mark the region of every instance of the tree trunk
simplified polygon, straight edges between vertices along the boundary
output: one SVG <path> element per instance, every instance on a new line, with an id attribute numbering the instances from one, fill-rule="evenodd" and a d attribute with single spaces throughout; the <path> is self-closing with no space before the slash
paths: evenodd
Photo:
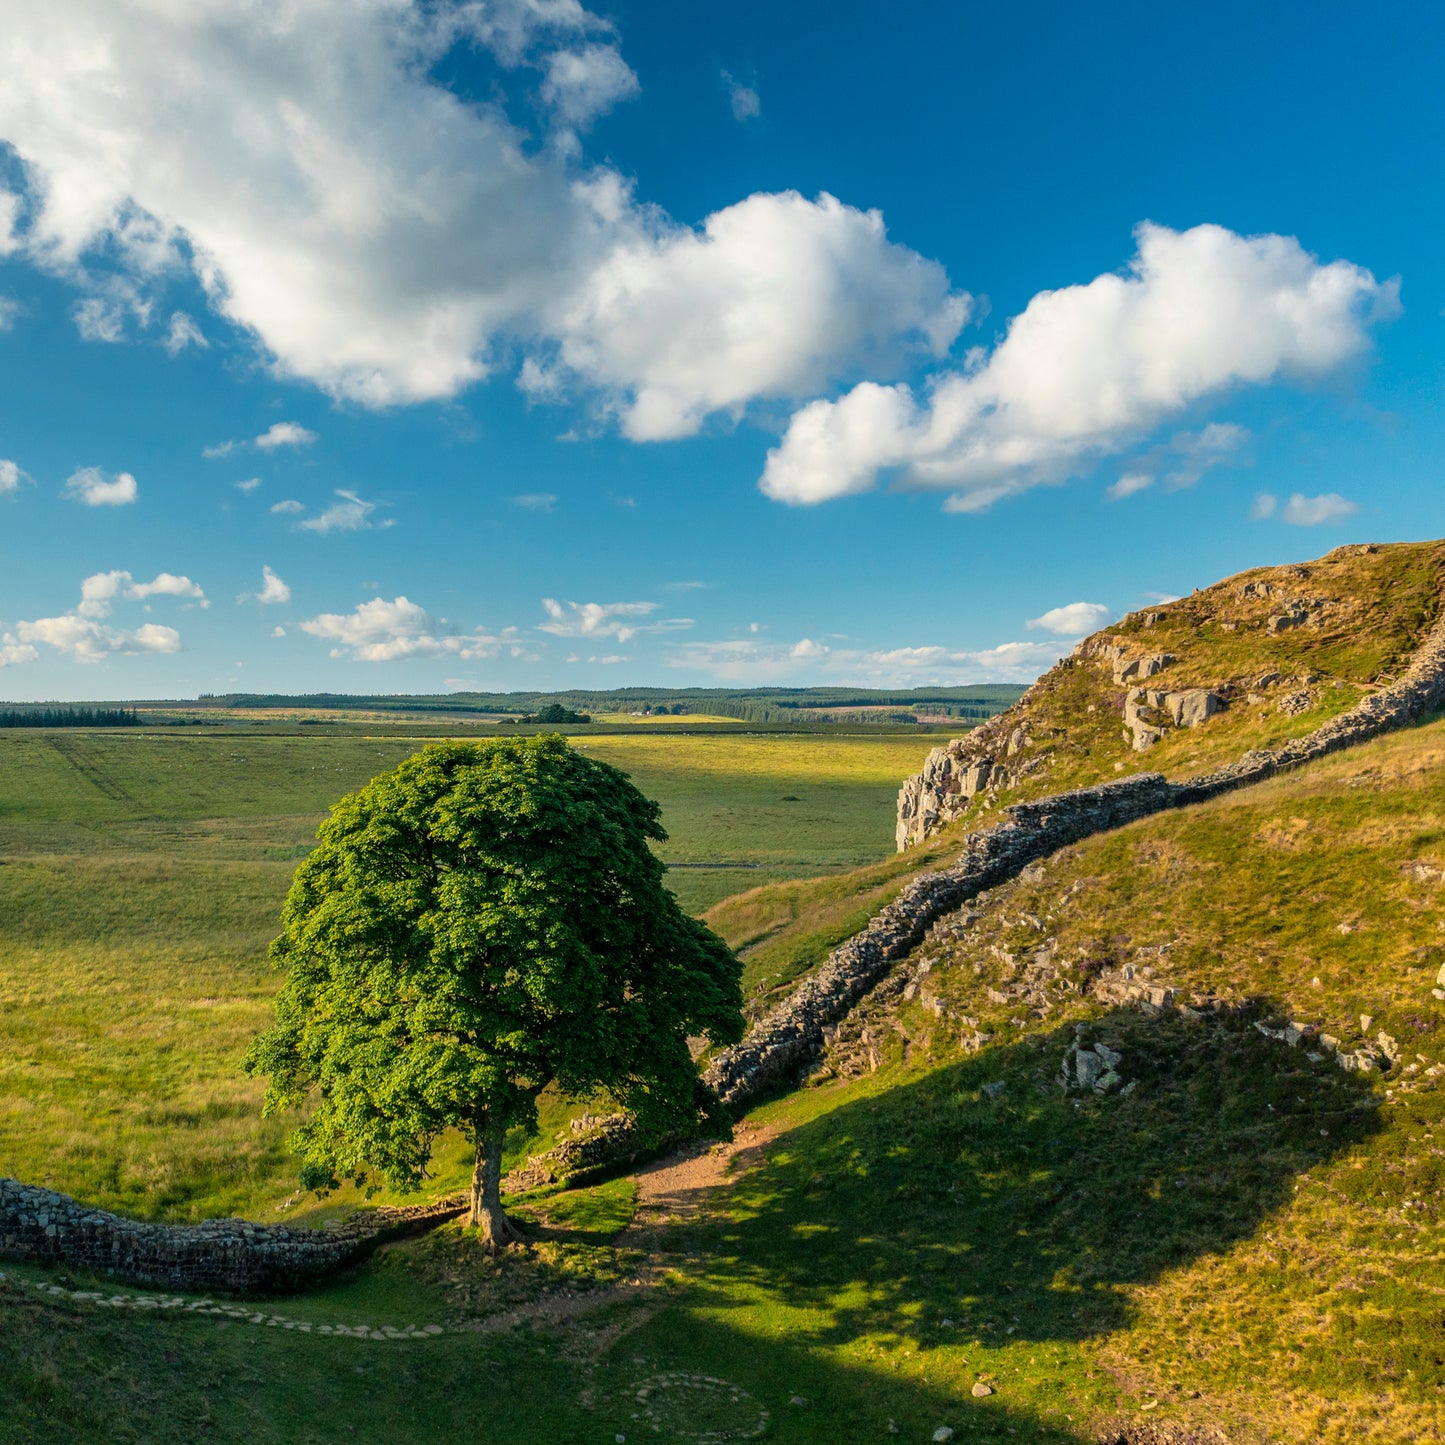
<path id="1" fill-rule="evenodd" d="M 490 1115 L 483 1118 L 478 1128 L 474 1169 L 471 1188 L 471 1209 L 467 1224 L 480 1229 L 483 1242 L 492 1251 L 509 1244 L 523 1242 L 525 1237 L 504 1213 L 500 1199 L 501 1166 L 505 1136 L 505 1124 L 500 1115 Z"/>

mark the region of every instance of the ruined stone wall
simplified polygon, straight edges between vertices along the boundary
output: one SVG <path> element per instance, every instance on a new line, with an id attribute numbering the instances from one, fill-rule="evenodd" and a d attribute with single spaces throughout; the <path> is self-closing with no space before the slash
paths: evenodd
<path id="1" fill-rule="evenodd" d="M 0 1178 L 0 1252 L 8 1259 L 58 1265 L 136 1283 L 189 1291 L 259 1294 L 289 1291 L 316 1281 L 374 1249 L 383 1240 L 426 1228 L 464 1212 L 468 1203 L 460 1196 L 415 1208 L 377 1210 L 321 1231 L 286 1225 L 260 1225 L 237 1219 L 210 1220 L 192 1227 L 142 1223 L 83 1205 L 66 1195 Z"/>

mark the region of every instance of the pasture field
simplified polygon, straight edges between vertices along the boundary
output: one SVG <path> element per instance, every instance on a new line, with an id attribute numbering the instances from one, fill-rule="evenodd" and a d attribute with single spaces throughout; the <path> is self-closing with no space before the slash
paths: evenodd
<path id="1" fill-rule="evenodd" d="M 265 955 L 291 875 L 330 803 L 421 745 L 406 735 L 292 735 L 210 728 L 184 731 L 0 731 L 0 1090 L 0 1171 L 139 1216 L 190 1219 L 234 1212 L 272 1218 L 295 1173 L 283 1144 L 290 1122 L 259 1119 L 260 1082 L 239 1075 L 237 1063 L 251 1037 L 269 1021 L 270 999 L 279 981 Z M 893 798 L 901 778 L 918 767 L 932 739 L 917 732 L 748 734 L 728 732 L 600 734 L 574 740 L 590 754 L 623 768 L 663 807 L 671 885 L 689 910 L 699 911 L 740 888 L 874 863 L 892 853 Z M 462 1156 L 453 1148 L 438 1160 L 440 1187 L 460 1178 Z M 554 1107 L 543 1126 L 561 1124 Z"/>
<path id="2" fill-rule="evenodd" d="M 1251 789 L 1085 841 L 977 902 L 969 931 L 924 944 L 928 991 L 878 1004 L 865 1018 L 877 1056 L 859 1073 L 835 1052 L 812 1084 L 753 1111 L 723 1167 L 649 1197 L 648 1174 L 521 1201 L 534 1246 L 489 1260 L 457 1226 L 388 1249 L 323 1290 L 257 1305 L 256 1321 L 112 1308 L 37 1293 L 55 1274 L 21 1268 L 0 1286 L 0 1440 L 297 1441 L 496 1438 L 522 1445 L 761 1438 L 796 1445 L 889 1439 L 1063 1445 L 1173 1445 L 1224 1438 L 1239 1445 L 1395 1445 L 1445 1436 L 1441 1177 L 1445 1164 L 1445 1011 L 1430 991 L 1445 948 L 1445 722 L 1394 735 Z M 1055 991 L 1046 1011 L 1003 996 L 1022 959 L 1045 947 L 1073 978 L 1144 959 L 1172 986 L 1216 992 L 1240 1007 L 1217 1018 L 1106 1006 L 1082 991 Z M 1293 1048 L 1255 1028 L 1291 1018 L 1323 1028 L 1351 1050 L 1383 1029 L 1399 1047 L 1391 1073 L 1349 1072 L 1308 1044 Z M 758 929 L 806 924 L 815 899 L 838 901 L 838 879 L 773 885 L 721 908 Z M 1079 1037 L 1116 1048 L 1128 1087 L 1104 1095 L 1060 1089 L 1059 1073 Z M 431 1340 L 366 1340 L 309 1333 L 322 1325 L 437 1324 Z M 889 881 L 876 864 L 856 875 L 856 894 Z"/>

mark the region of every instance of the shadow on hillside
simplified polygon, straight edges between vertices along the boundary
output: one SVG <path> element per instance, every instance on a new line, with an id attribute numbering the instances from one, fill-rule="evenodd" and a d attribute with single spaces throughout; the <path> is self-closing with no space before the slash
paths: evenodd
<path id="1" fill-rule="evenodd" d="M 905 1335 L 925 1346 L 974 1339 L 993 1346 L 1020 1341 L 1075 1341 L 1129 1324 L 1130 1304 L 1124 1290 L 1247 1238 L 1292 1197 L 1297 1176 L 1376 1130 L 1370 1082 L 1261 1036 L 1245 1018 L 1186 1020 L 1121 1010 L 1089 1025 L 1085 1039 L 1117 1047 L 1128 1096 L 1064 1094 L 1057 1081 L 1074 1028 L 990 1050 L 879 1094 L 845 1104 L 776 1140 L 769 1165 L 737 1183 L 728 1202 L 730 1217 L 701 1231 L 701 1282 L 722 1310 L 741 1286 L 791 1311 L 812 1343 L 835 1344 L 865 1333 Z M 982 1087 L 1003 1081 L 1004 1089 L 993 1098 Z"/>

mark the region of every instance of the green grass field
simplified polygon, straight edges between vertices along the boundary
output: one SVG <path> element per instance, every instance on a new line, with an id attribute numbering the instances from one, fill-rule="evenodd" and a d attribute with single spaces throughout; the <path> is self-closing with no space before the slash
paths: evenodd
<path id="1" fill-rule="evenodd" d="M 267 1019 L 277 980 L 265 955 L 292 872 L 331 801 L 408 755 L 416 744 L 405 737 L 272 736 L 218 731 L 176 733 L 0 731 L 0 1052 L 0 1171 L 142 1216 L 188 1219 L 235 1212 L 268 1216 L 289 1193 L 294 1168 L 282 1145 L 290 1124 L 259 1119 L 259 1083 L 239 1075 L 238 1058 Z M 661 855 L 683 865 L 669 877 L 684 906 L 696 911 L 751 883 L 812 875 L 886 857 L 891 848 L 892 802 L 898 779 L 918 765 L 929 741 L 916 735 L 662 734 L 589 737 L 587 752 L 628 770 L 643 790 L 661 802 L 670 836 Z M 438 1165 L 448 1180 L 463 1167 L 460 1153 L 450 1148 Z M 552 1101 L 543 1122 L 554 1129 L 566 1118 L 560 1101 Z"/>
<path id="2" fill-rule="evenodd" d="M 856 1077 L 840 1066 L 750 1118 L 757 1144 L 727 1192 L 696 1199 L 697 1213 L 630 1232 L 639 1195 L 630 1178 L 522 1204 L 536 1243 L 497 1262 L 455 1226 L 388 1249 L 322 1290 L 260 1305 L 296 1327 L 108 1308 L 36 1294 L 55 1273 L 7 1266 L 0 1288 L 0 1441 L 433 1441 L 464 1432 L 525 1445 L 750 1438 L 803 1445 L 890 1438 L 926 1442 L 947 1425 L 955 1441 L 1164 1444 L 1225 1438 L 1235 1445 L 1388 1445 L 1445 1438 L 1444 1094 L 1428 1072 L 1445 1062 L 1445 1008 L 1429 992 L 1445 951 L 1445 721 L 1394 735 L 1243 792 L 1086 841 L 984 899 L 966 937 L 924 944 L 930 993 L 867 1014 L 875 1065 Z M 26 819 L 25 788 L 6 785 L 6 846 L 0 882 L 7 917 L 30 917 L 20 942 L 4 938 L 3 1159 L 20 1143 L 33 1179 L 51 1152 L 88 1180 L 114 1158 L 114 1201 L 158 1212 L 138 1183 L 149 1166 L 174 1216 L 277 1197 L 287 1165 L 216 1040 L 245 1038 L 247 1010 L 263 1019 L 271 977 L 245 950 L 249 902 L 235 875 L 284 881 L 297 846 L 259 784 L 230 820 L 184 821 L 186 769 L 157 784 L 171 816 L 108 797 L 92 806 L 77 784 L 64 819 Z M 742 946 L 753 981 L 778 987 L 931 855 L 879 849 L 862 869 L 776 883 L 719 902 L 708 914 Z M 1171 986 L 1221 994 L 1246 1008 L 1222 1021 L 1104 1007 L 1075 990 L 1037 1011 L 995 996 L 1041 946 L 1078 982 L 1101 968 L 1144 957 Z M 1259 1034 L 1252 1020 L 1314 1023 L 1351 1048 L 1384 1028 L 1403 1046 L 1392 1074 L 1354 1074 Z M 1129 1095 L 1065 1095 L 1054 1081 L 1077 1030 L 1122 1052 Z M 443 1325 L 435 1340 L 368 1341 L 301 1332 L 324 1324 Z M 591 1297 L 597 1310 L 496 1329 L 536 1303 Z M 754 759 L 749 787 L 798 776 L 786 753 Z M 140 796 L 139 776 L 106 769 L 103 749 L 80 760 L 115 790 Z M 309 797 L 297 752 L 276 795 Z M 834 782 L 868 774 L 862 758 L 839 755 Z M 685 755 L 675 769 L 687 789 L 708 767 Z"/>

